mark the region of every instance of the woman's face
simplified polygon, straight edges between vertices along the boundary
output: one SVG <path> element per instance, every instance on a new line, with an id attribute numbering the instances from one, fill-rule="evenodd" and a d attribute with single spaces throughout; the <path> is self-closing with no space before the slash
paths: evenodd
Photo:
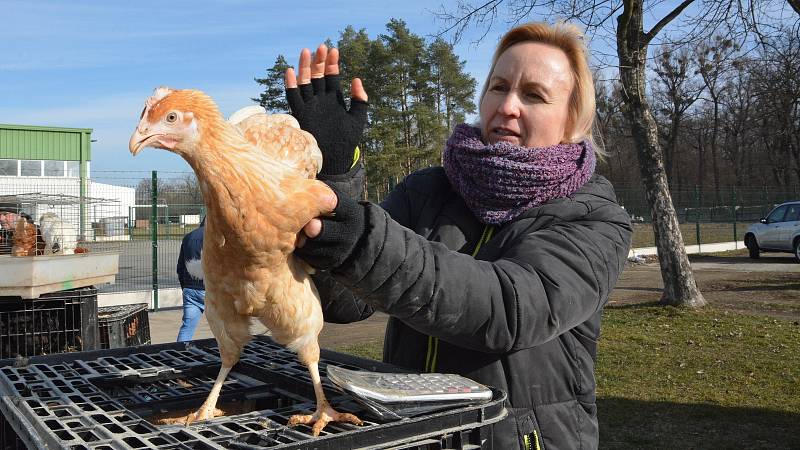
<path id="1" fill-rule="evenodd" d="M 513 45 L 500 55 L 492 73 L 487 90 L 480 104 L 481 133 L 486 144 L 503 142 L 526 147 L 543 147 L 559 144 L 564 140 L 568 117 L 569 99 L 574 85 L 570 63 L 565 53 L 556 47 L 536 42 L 524 42 Z"/>

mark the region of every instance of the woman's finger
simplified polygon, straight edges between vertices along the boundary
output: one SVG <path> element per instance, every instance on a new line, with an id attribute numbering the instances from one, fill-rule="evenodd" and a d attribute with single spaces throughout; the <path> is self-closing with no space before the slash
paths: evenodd
<path id="1" fill-rule="evenodd" d="M 297 234 L 296 238 L 295 247 L 297 248 L 301 248 L 305 245 L 307 238 L 304 232 L 302 231 Z"/>
<path id="2" fill-rule="evenodd" d="M 321 232 L 322 228 L 322 224 L 321 220 L 315 218 L 310 221 L 304 226 L 303 231 L 308 238 L 314 238 L 318 236 Z"/>
<path id="3" fill-rule="evenodd" d="M 331 48 L 328 53 L 325 65 L 325 75 L 335 75 L 339 74 L 339 52 L 337 48 Z"/>
<path id="4" fill-rule="evenodd" d="M 311 54 L 309 49 L 305 48 L 301 51 L 298 67 L 298 81 L 300 85 L 310 84 L 311 76 Z"/>
<path id="5" fill-rule="evenodd" d="M 362 81 L 358 78 L 353 78 L 351 85 L 351 95 L 353 99 L 359 100 L 365 102 L 368 100 L 368 96 L 363 86 Z"/>
<path id="6" fill-rule="evenodd" d="M 322 44 L 317 48 L 313 64 L 311 67 L 311 78 L 323 78 L 325 71 L 325 67 L 328 54 L 328 49 L 326 45 Z"/>
<path id="7" fill-rule="evenodd" d="M 289 89 L 293 88 L 297 88 L 298 84 L 297 83 L 297 79 L 293 68 L 291 66 L 286 70 L 284 79 L 286 88 Z"/>

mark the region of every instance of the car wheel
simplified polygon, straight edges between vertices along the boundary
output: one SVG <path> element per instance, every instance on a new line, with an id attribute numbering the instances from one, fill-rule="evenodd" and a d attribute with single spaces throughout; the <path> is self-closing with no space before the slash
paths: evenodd
<path id="1" fill-rule="evenodd" d="M 800 263 L 800 238 L 796 238 L 794 244 L 794 254 L 797 262 Z"/>
<path id="2" fill-rule="evenodd" d="M 760 250 L 757 243 L 755 239 L 752 235 L 748 235 L 745 239 L 745 244 L 749 252 L 749 257 L 752 259 L 758 259 L 760 256 Z"/>

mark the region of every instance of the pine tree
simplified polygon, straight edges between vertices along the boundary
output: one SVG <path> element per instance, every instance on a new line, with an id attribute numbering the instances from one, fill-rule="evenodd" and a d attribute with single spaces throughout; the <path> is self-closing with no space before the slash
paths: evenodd
<path id="1" fill-rule="evenodd" d="M 289 111 L 288 104 L 285 97 L 284 82 L 284 74 L 289 65 L 286 61 L 283 55 L 279 54 L 273 66 L 267 70 L 267 76 L 264 78 L 255 78 L 256 82 L 264 87 L 264 92 L 262 92 L 258 98 L 252 98 L 252 100 L 258 103 L 270 112 L 277 112 L 281 113 Z"/>

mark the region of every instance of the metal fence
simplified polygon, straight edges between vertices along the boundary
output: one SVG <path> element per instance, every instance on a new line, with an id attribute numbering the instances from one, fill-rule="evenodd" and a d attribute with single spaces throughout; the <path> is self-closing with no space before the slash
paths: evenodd
<path id="1" fill-rule="evenodd" d="M 119 251 L 119 270 L 115 284 L 100 286 L 100 292 L 152 291 L 156 297 L 159 289 L 180 287 L 175 269 L 182 237 L 197 227 L 205 211 L 195 176 L 189 172 L 108 172 L 94 171 L 81 191 L 80 179 L 63 177 L 40 178 L 34 182 L 26 178 L 0 177 L 0 211 L 12 209 L 18 212 L 25 212 L 37 220 L 45 212 L 53 212 L 73 225 L 80 245 L 91 251 Z M 671 192 L 686 245 L 742 240 L 746 226 L 765 216 L 776 204 L 800 198 L 800 186 L 785 190 L 749 189 L 704 190 L 695 187 Z M 650 211 L 642 186 L 615 186 L 618 199 L 634 221 L 634 247 L 655 246 L 650 219 Z M 372 201 L 379 201 L 381 196 L 374 190 L 368 190 Z M 387 182 L 383 189 L 384 194 L 396 184 Z"/>
<path id="2" fill-rule="evenodd" d="M 118 274 L 116 284 L 102 287 L 101 292 L 152 291 L 157 297 L 158 289 L 179 288 L 176 267 L 181 241 L 185 234 L 197 228 L 204 213 L 202 198 L 194 174 L 190 172 L 167 172 L 163 171 L 141 172 L 95 172 L 91 173 L 93 182 L 101 182 L 125 187 L 132 195 L 128 201 L 120 205 L 119 215 L 124 218 L 123 227 L 119 231 L 122 241 Z M 156 296 L 154 304 L 159 304 Z"/>
<path id="3" fill-rule="evenodd" d="M 800 186 L 782 189 L 758 188 L 729 188 L 717 190 L 694 186 L 684 189 L 672 190 L 671 194 L 686 245 L 691 245 L 720 242 L 741 241 L 748 225 L 757 222 L 768 214 L 771 209 L 783 202 L 800 199 Z M 628 211 L 634 223 L 634 232 L 633 243 L 634 247 L 645 247 L 656 246 L 651 223 L 651 210 L 642 186 L 615 186 L 619 203 Z"/>

